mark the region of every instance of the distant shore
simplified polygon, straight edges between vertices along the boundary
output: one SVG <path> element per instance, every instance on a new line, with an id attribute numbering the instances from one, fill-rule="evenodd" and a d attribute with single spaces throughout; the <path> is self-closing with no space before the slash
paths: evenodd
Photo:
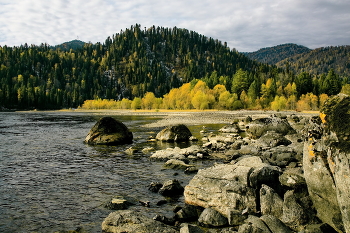
<path id="1" fill-rule="evenodd" d="M 71 112 L 81 112 L 92 113 L 98 115 L 134 115 L 157 116 L 164 117 L 158 121 L 142 126 L 145 127 L 163 127 L 171 125 L 180 124 L 190 125 L 211 124 L 228 124 L 233 122 L 237 120 L 242 120 L 249 116 L 254 119 L 271 116 L 273 114 L 289 116 L 291 115 L 304 116 L 310 116 L 319 114 L 317 111 L 309 112 L 283 111 L 279 112 L 274 111 L 252 110 L 223 111 L 217 110 L 207 110 L 203 111 L 193 110 L 127 110 L 84 110 L 78 109 L 76 110 L 58 110 L 64 112 L 64 111 Z"/>

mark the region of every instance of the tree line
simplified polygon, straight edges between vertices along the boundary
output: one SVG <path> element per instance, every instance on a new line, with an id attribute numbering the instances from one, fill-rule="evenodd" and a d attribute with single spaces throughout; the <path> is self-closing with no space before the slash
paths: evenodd
<path id="1" fill-rule="evenodd" d="M 200 110 L 211 109 L 233 110 L 244 109 L 270 109 L 278 111 L 283 110 L 296 110 L 300 111 L 311 110 L 318 110 L 328 98 L 331 95 L 337 94 L 341 91 L 350 95 L 350 83 L 341 87 L 340 80 L 335 73 L 331 70 L 324 79 L 318 80 L 316 79 L 312 80 L 308 74 L 304 73 L 300 74 L 296 80 L 298 84 L 294 82 L 283 86 L 280 81 L 276 82 L 270 78 L 258 88 L 254 80 L 249 86 L 247 80 L 247 72 L 240 69 L 235 73 L 231 87 L 228 91 L 224 84 L 217 84 L 211 89 L 204 80 L 195 79 L 188 83 L 183 84 L 181 87 L 172 89 L 162 97 L 157 98 L 153 92 L 147 92 L 142 98 L 136 97 L 131 100 L 125 98 L 119 101 L 103 99 L 91 100 L 86 100 L 80 108 L 85 109 L 147 109 L 145 110 L 158 109 L 187 110 L 194 109 Z M 319 85 L 318 81 L 323 81 Z"/>
<path id="2" fill-rule="evenodd" d="M 331 95 L 339 93 L 342 87 L 347 85 L 347 79 L 341 78 L 332 70 L 327 73 L 318 75 L 312 75 L 306 72 L 296 75 L 287 67 L 283 69 L 251 60 L 234 49 L 230 49 L 227 44 L 186 29 L 157 27 L 143 28 L 137 24 L 106 39 L 104 43 L 85 43 L 83 47 L 69 50 L 42 44 L 38 46 L 25 44 L 17 47 L 0 46 L 0 107 L 11 109 L 49 109 L 76 108 L 80 106 L 86 106 L 89 100 L 123 103 L 122 108 L 134 102 L 134 108 L 150 108 L 187 109 L 195 108 L 200 109 L 214 108 L 223 109 L 254 108 L 269 108 L 276 97 L 291 103 L 294 97 L 296 102 L 304 95 L 311 93 L 319 97 L 322 94 Z M 151 104 L 145 105 L 143 99 L 152 99 Z M 190 96 L 183 95 L 187 91 Z"/>

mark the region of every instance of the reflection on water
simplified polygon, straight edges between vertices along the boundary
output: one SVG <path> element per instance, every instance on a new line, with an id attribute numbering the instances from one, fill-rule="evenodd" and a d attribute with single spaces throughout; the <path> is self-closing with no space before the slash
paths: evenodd
<path id="1" fill-rule="evenodd" d="M 42 113 L 32 113 L 0 113 L 0 232 L 53 232 L 63 230 L 72 230 L 82 226 L 87 232 L 100 232 L 103 219 L 111 212 L 103 207 L 105 202 L 115 195 L 122 195 L 145 201 L 151 201 L 151 208 L 147 208 L 137 205 L 130 208 L 140 209 L 151 217 L 158 213 L 169 215 L 174 205 L 184 202 L 182 198 L 164 206 L 159 207 L 154 204 L 165 197 L 147 191 L 147 185 L 153 181 L 163 182 L 167 180 L 176 178 L 185 186 L 193 176 L 180 172 L 176 177 L 173 170 L 162 170 L 163 162 L 150 162 L 148 156 L 139 152 L 131 157 L 123 152 L 131 146 L 140 149 L 151 146 L 160 149 L 177 146 L 186 147 L 191 144 L 185 143 L 153 143 L 147 142 L 149 136 L 155 136 L 159 129 L 144 128 L 139 126 L 153 122 L 159 118 L 150 116 L 113 116 L 128 126 L 134 135 L 134 144 L 119 146 L 90 146 L 83 143 L 85 137 L 90 129 L 100 117 L 89 113 L 54 112 Z M 189 126 L 190 130 L 196 137 L 200 137 L 202 126 Z M 197 167 L 205 167 L 210 165 L 212 161 L 198 161 Z M 208 129 L 215 131 L 223 125 L 208 125 Z"/>

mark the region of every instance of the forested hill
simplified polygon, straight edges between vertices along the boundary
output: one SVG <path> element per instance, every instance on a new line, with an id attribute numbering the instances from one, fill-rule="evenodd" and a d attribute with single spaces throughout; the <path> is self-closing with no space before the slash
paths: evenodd
<path id="1" fill-rule="evenodd" d="M 71 40 L 73 41 L 66 42 L 59 45 L 53 46 L 50 48 L 55 49 L 60 48 L 61 50 L 68 51 L 71 49 L 75 50 L 78 49 L 82 48 L 84 46 L 85 42 L 78 40 Z"/>
<path id="2" fill-rule="evenodd" d="M 37 46 L 27 44 L 17 47 L 0 46 L 0 109 L 48 109 L 75 108 L 82 105 L 85 100 L 94 100 L 107 99 L 120 101 L 124 103 L 138 102 L 146 96 L 151 96 L 152 102 L 162 101 L 160 97 L 164 97 L 162 107 L 178 109 L 201 108 L 213 108 L 217 107 L 226 109 L 253 108 L 295 109 L 298 100 L 302 101 L 300 106 L 310 106 L 303 109 L 316 109 L 325 97 L 339 93 L 342 87 L 350 90 L 347 77 L 337 75 L 334 71 L 349 68 L 348 61 L 344 60 L 345 68 L 325 69 L 316 75 L 311 75 L 307 72 L 299 72 L 298 66 L 294 66 L 290 60 L 290 67 L 295 68 L 295 73 L 289 68 L 283 69 L 253 60 L 229 47 L 220 41 L 186 29 L 157 27 L 143 28 L 137 24 L 108 37 L 104 42 L 93 44 L 75 40 L 55 47 L 45 44 Z M 348 46 L 333 55 L 333 61 L 340 54 L 347 54 Z M 290 56 L 290 48 L 288 52 L 278 52 Z M 298 50 L 300 46 L 288 45 Z"/>
<path id="3" fill-rule="evenodd" d="M 285 67 L 287 62 L 290 69 L 296 73 L 307 72 L 312 75 L 316 75 L 329 72 L 329 70 L 334 69 L 335 73 L 336 73 L 342 77 L 350 77 L 350 46 L 349 45 L 345 46 L 336 46 L 324 47 L 315 49 L 308 52 L 289 57 L 275 64 L 280 67 Z"/>
<path id="4" fill-rule="evenodd" d="M 307 47 L 295 44 L 289 43 L 288 44 L 284 44 L 272 47 L 262 48 L 255 52 L 251 52 L 243 53 L 244 54 L 251 59 L 254 60 L 264 63 L 267 63 L 271 65 L 274 65 L 279 62 L 287 58 L 292 57 L 298 54 L 306 53 L 311 51 L 311 49 L 307 48 Z"/>
<path id="5" fill-rule="evenodd" d="M 85 43 L 81 48 L 66 50 L 60 46 L 54 49 L 45 43 L 38 46 L 27 44 L 17 47 L 0 46 L 0 107 L 13 108 L 37 108 L 41 109 L 75 107 L 80 105 L 87 99 L 116 99 L 141 97 L 147 92 L 153 92 L 157 97 L 161 97 L 172 89 L 194 79 L 206 79 L 211 88 L 220 82 L 224 84 L 230 89 L 232 77 L 238 69 L 247 70 L 251 82 L 257 72 L 269 73 L 270 67 L 251 60 L 219 41 L 186 29 L 174 28 L 153 27 L 146 29 L 137 24 L 108 38 L 102 43 Z"/>

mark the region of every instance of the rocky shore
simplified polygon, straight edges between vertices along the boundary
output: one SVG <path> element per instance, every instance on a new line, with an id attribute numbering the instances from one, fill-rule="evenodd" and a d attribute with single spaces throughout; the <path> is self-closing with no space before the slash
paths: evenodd
<path id="1" fill-rule="evenodd" d="M 128 201 L 120 197 L 108 204 L 115 210 L 102 223 L 102 232 L 179 232 L 183 233 L 210 232 L 235 232 L 242 233 L 265 232 L 269 233 L 286 232 L 350 232 L 350 208 L 348 202 L 350 190 L 348 183 L 348 175 L 350 174 L 348 140 L 350 136 L 348 132 L 350 96 L 338 95 L 327 102 L 321 114 L 313 113 L 246 111 L 158 113 L 166 116 L 160 120 L 144 127 L 168 128 L 159 132 L 156 140 L 175 140 L 184 134 L 171 127 L 178 124 L 185 125 L 212 124 L 223 123 L 227 125 L 214 134 L 203 131 L 202 144 L 181 149 L 176 147 L 152 152 L 149 160 L 165 162 L 163 168 L 194 175 L 184 188 L 176 179 L 161 183 L 149 183 L 149 191 L 168 197 L 180 195 L 184 195 L 184 203 L 176 207 L 171 217 L 157 215 L 152 219 L 140 213 L 128 209 Z M 198 169 L 193 161 L 209 159 L 217 161 L 213 166 L 203 169 Z M 140 202 L 146 207 L 150 203 Z M 167 205 L 166 201 L 158 205 Z M 191 137 L 187 133 L 185 139 Z M 173 138 L 167 139 L 168 134 Z M 175 132 L 168 132 L 171 128 Z M 168 133 L 160 135 L 163 131 Z"/>

